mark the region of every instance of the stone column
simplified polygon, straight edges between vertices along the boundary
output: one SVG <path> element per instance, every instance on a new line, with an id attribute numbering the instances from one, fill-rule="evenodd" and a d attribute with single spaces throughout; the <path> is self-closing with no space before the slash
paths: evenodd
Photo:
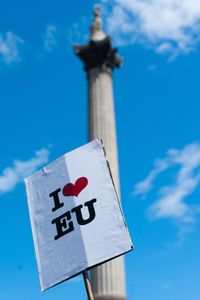
<path id="1" fill-rule="evenodd" d="M 115 186 L 119 195 L 120 191 L 119 186 L 118 166 L 117 147 L 115 121 L 112 75 L 114 68 L 119 67 L 121 64 L 122 59 L 117 54 L 117 49 L 112 48 L 111 39 L 110 37 L 106 36 L 102 29 L 102 23 L 99 9 L 97 6 L 94 10 L 94 21 L 91 27 L 91 33 L 89 45 L 77 46 L 74 47 L 75 52 L 84 63 L 84 68 L 87 73 L 88 79 L 88 89 L 89 111 L 88 115 L 89 131 L 89 140 L 99 137 L 103 141 L 105 148 L 107 158 L 109 162 Z M 95 300 L 126 300 L 124 263 L 123 256 L 121 256 L 91 270 L 91 282 Z"/>
<path id="2" fill-rule="evenodd" d="M 119 195 L 119 186 L 117 149 L 114 106 L 113 97 L 112 74 L 112 70 L 107 68 L 98 68 L 90 70 L 88 74 L 89 90 L 89 141 L 97 137 L 102 139 L 105 147 L 107 159 L 108 159 L 112 173 L 113 179 Z M 123 257 L 115 259 L 92 270 L 91 275 L 92 281 L 91 281 L 93 292 L 95 296 L 95 300 L 125 300 L 125 283 L 124 264 Z"/>
<path id="3" fill-rule="evenodd" d="M 112 70 L 108 68 L 96 68 L 98 69 L 93 69 L 88 72 L 88 107 L 89 112 L 88 115 L 89 119 L 88 120 L 89 127 L 88 125 L 89 133 L 88 131 L 89 140 L 92 140 L 98 137 L 103 141 L 106 151 L 106 155 L 110 165 L 112 172 L 113 177 L 118 193 L 119 193 L 118 167 L 117 160 L 118 162 L 117 151 L 116 133 L 115 122 L 115 117 L 113 97 L 112 74 Z"/>

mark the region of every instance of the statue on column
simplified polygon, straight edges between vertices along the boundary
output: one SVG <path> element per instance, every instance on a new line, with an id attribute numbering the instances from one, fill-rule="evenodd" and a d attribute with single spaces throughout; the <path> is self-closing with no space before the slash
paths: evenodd
<path id="1" fill-rule="evenodd" d="M 106 34 L 103 32 L 102 25 L 101 11 L 100 6 L 95 5 L 93 13 L 94 19 L 92 26 L 91 24 L 90 33 L 90 40 L 93 41 L 100 41 L 106 38 Z"/>

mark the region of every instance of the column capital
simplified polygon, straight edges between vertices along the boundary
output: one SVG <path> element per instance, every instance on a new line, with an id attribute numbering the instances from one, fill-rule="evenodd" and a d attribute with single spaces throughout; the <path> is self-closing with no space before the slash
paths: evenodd
<path id="1" fill-rule="evenodd" d="M 74 47 L 74 51 L 77 56 L 83 61 L 85 71 L 88 71 L 92 69 L 106 67 L 104 68 L 109 68 L 112 70 L 117 67 L 117 68 L 121 67 L 122 63 L 122 59 L 117 53 L 117 48 L 112 48 L 111 41 L 111 37 L 108 36 L 102 40 L 98 41 L 90 41 L 89 44 L 85 45 L 75 45 Z"/>

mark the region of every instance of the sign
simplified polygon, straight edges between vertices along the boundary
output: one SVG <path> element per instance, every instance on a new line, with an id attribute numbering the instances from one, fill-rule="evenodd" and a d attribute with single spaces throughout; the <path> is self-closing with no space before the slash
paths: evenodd
<path id="1" fill-rule="evenodd" d="M 124 220 L 105 156 L 103 146 L 99 139 L 93 141 L 77 149 L 66 154 L 26 179 L 25 180 L 33 236 L 40 281 L 42 291 L 74 276 L 87 269 L 111 259 L 132 250 L 132 245 L 126 224 Z"/>

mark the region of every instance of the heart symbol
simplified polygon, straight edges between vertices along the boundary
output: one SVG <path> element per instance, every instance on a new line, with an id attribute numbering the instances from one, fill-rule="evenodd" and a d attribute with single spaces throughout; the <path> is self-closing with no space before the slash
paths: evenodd
<path id="1" fill-rule="evenodd" d="M 80 177 L 80 178 L 76 180 L 75 184 L 69 183 L 64 186 L 63 191 L 62 191 L 64 196 L 75 196 L 77 197 L 82 190 L 88 185 L 88 179 L 85 177 Z"/>

